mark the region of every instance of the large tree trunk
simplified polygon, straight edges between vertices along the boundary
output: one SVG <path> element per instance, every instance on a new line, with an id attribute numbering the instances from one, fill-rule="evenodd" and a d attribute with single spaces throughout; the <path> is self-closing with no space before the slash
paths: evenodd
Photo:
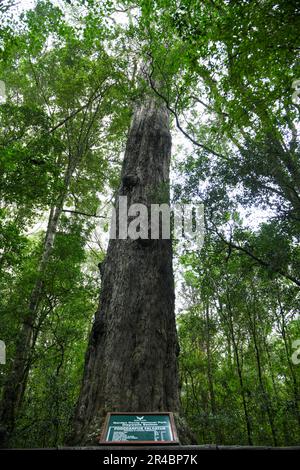
<path id="1" fill-rule="evenodd" d="M 126 239 L 110 240 L 103 271 L 100 303 L 93 326 L 86 355 L 85 368 L 81 391 L 75 415 L 72 435 L 68 442 L 74 444 L 87 444 L 95 441 L 95 437 L 99 434 L 105 414 L 110 411 L 171 411 L 175 412 L 179 410 L 177 363 L 178 347 L 174 309 L 174 285 L 172 265 L 172 245 L 170 239 L 144 240 Z M 143 203 L 149 208 L 152 203 L 169 202 L 169 172 L 171 141 L 168 111 L 153 99 L 149 99 L 135 109 L 129 133 L 122 172 L 119 195 L 128 196 L 128 206 L 133 203 Z"/>

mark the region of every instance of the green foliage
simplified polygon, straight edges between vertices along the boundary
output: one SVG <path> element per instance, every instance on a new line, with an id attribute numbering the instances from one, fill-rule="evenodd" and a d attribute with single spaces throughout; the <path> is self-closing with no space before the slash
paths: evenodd
<path id="1" fill-rule="evenodd" d="M 40 281 L 41 289 L 28 366 L 29 378 L 10 445 L 20 447 L 49 447 L 64 444 L 80 388 L 85 350 L 100 289 L 98 263 L 105 258 L 100 243 L 96 244 L 98 206 L 105 207 L 103 200 L 115 192 L 119 184 L 121 160 L 133 106 L 151 92 L 167 104 L 173 125 L 181 128 L 191 145 L 174 157 L 172 194 L 175 202 L 205 202 L 206 242 L 201 252 L 182 251 L 179 261 L 184 280 L 183 311 L 179 316 L 181 399 L 188 420 L 200 443 L 282 445 L 298 445 L 300 436 L 300 366 L 292 363 L 293 341 L 300 337 L 299 315 L 300 223 L 299 105 L 292 102 L 292 82 L 300 77 L 299 46 L 299 11 L 297 1 L 224 1 L 174 0 L 72 1 L 72 8 L 61 9 L 48 0 L 38 1 L 34 9 L 15 15 L 10 0 L 0 5 L 0 79 L 6 83 L 7 98 L 0 106 L 0 338 L 6 342 L 8 363 L 0 372 L 1 389 L 14 358 L 15 348 L 35 285 Z M 44 266 L 46 220 L 55 208 L 61 208 L 51 253 Z M 165 184 L 153 191 L 155 202 L 164 202 L 170 186 Z M 263 223 L 253 223 L 253 213 L 263 215 Z"/>
<path id="2" fill-rule="evenodd" d="M 299 300 L 298 288 L 276 279 L 265 278 L 264 273 L 249 261 L 245 255 L 233 253 L 228 257 L 227 248 L 214 238 L 207 238 L 201 256 L 183 255 L 182 262 L 186 268 L 189 291 L 186 295 L 190 305 L 178 318 L 181 351 L 180 360 L 182 403 L 188 420 L 200 443 L 215 442 L 229 445 L 237 442 L 241 444 L 296 445 L 299 440 L 299 368 L 292 361 L 292 343 L 300 335 L 300 324 L 297 315 Z M 248 436 L 247 429 L 248 419 L 250 431 Z"/>

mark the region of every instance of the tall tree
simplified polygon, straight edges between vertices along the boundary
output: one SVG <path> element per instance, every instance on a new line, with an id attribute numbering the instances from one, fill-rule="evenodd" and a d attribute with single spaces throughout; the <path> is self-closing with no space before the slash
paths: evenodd
<path id="1" fill-rule="evenodd" d="M 43 295 L 44 280 L 52 253 L 61 218 L 66 204 L 80 210 L 82 191 L 82 181 L 74 187 L 73 179 L 78 177 L 75 172 L 82 173 L 93 171 L 99 175 L 106 165 L 102 161 L 102 151 L 97 151 L 99 170 L 95 170 L 95 159 L 92 154 L 95 134 L 106 133 L 107 129 L 102 121 L 104 117 L 112 125 L 109 115 L 114 114 L 110 109 L 113 99 L 108 93 L 117 80 L 112 64 L 107 54 L 102 50 L 101 60 L 92 56 L 95 45 L 90 36 L 87 41 L 79 41 L 75 28 L 59 22 L 62 16 L 62 12 L 47 2 L 39 2 L 35 10 L 28 13 L 25 24 L 29 29 L 29 34 L 25 35 L 23 47 L 26 54 L 25 58 L 20 60 L 18 70 L 29 82 L 27 87 L 21 82 L 18 90 L 27 106 L 32 106 L 32 102 L 37 103 L 48 125 L 44 138 L 47 143 L 47 136 L 56 133 L 56 138 L 61 141 L 56 153 L 51 155 L 49 147 L 47 157 L 54 160 L 52 169 L 57 167 L 54 191 L 49 197 L 50 207 L 48 221 L 35 281 L 28 298 L 28 304 L 25 309 L 16 343 L 13 360 L 5 381 L 0 406 L 0 418 L 3 438 L 8 438 L 12 432 L 24 395 L 36 340 L 39 321 L 39 310 Z M 21 156 L 25 156 L 31 164 L 43 167 L 45 163 L 40 152 L 34 158 L 28 153 L 33 139 L 29 128 L 29 138 L 21 134 Z M 54 49 L 44 50 L 42 39 L 48 39 L 53 30 L 58 36 L 59 42 Z M 33 30 L 35 34 L 34 49 L 31 42 Z M 11 70 L 8 66 L 7 80 L 11 79 Z M 3 131 L 5 137 L 8 130 L 4 122 Z M 58 68 L 56 75 L 52 74 L 54 67 Z M 34 86 L 37 95 L 31 94 Z M 34 150 L 40 150 L 36 142 Z M 102 186 L 99 179 L 98 190 Z M 94 199 L 91 193 L 88 199 Z M 14 142 L 19 137 L 14 135 Z"/>
<path id="2" fill-rule="evenodd" d="M 92 441 L 99 433 L 105 414 L 109 411 L 179 411 L 177 360 L 178 348 L 174 309 L 174 285 L 172 263 L 172 247 L 171 240 L 160 239 L 131 239 L 127 236 L 124 240 L 120 239 L 110 240 L 104 265 L 100 303 L 92 331 L 86 356 L 85 369 L 81 391 L 74 422 L 74 433 L 70 441 L 77 444 Z M 161 202 L 169 203 L 169 170 L 171 146 L 171 138 L 169 128 L 169 115 L 164 105 L 152 97 L 146 97 L 144 101 L 136 106 L 128 137 L 122 172 L 119 196 L 127 196 L 128 204 L 143 203 L 149 210 L 151 204 Z M 163 197 L 161 187 L 165 188 Z"/>

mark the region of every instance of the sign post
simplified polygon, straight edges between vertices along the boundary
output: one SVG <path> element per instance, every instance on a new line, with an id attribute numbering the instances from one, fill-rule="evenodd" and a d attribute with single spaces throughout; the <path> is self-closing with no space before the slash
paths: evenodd
<path id="1" fill-rule="evenodd" d="M 172 445 L 179 444 L 173 413 L 166 412 L 164 413 L 117 413 L 108 413 L 100 439 L 98 444 L 105 445 Z"/>

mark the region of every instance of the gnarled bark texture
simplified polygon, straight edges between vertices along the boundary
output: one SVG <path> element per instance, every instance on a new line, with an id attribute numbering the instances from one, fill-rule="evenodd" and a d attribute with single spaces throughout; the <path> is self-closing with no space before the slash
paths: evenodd
<path id="1" fill-rule="evenodd" d="M 83 382 L 74 420 L 73 433 L 69 440 L 70 444 L 87 444 L 92 442 L 99 433 L 105 414 L 109 411 L 171 411 L 175 412 L 179 410 L 177 363 L 178 346 L 174 310 L 174 285 L 172 265 L 172 246 L 170 240 L 133 240 L 128 238 L 124 240 L 110 240 L 103 271 L 100 303 L 93 326 L 86 356 Z M 168 202 L 169 171 L 171 144 L 168 111 L 153 99 L 149 99 L 135 109 L 129 134 L 123 165 L 119 195 L 128 196 L 128 206 L 133 203 L 143 203 L 149 208 L 152 203 Z"/>

